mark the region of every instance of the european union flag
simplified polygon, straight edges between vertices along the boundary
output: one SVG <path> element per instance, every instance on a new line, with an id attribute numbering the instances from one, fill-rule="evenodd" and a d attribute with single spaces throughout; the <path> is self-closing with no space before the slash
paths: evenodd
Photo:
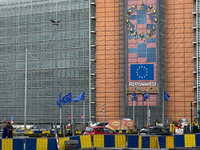
<path id="1" fill-rule="evenodd" d="M 170 97 L 165 90 L 163 94 L 164 96 L 164 100 L 168 101 L 169 96 Z"/>
<path id="2" fill-rule="evenodd" d="M 57 104 L 61 110 L 61 91 L 60 93 L 57 100 Z"/>
<path id="3" fill-rule="evenodd" d="M 72 98 L 72 93 L 70 91 L 70 93 L 64 96 L 62 100 L 62 103 L 65 104 L 70 103 Z"/>
<path id="4" fill-rule="evenodd" d="M 149 99 L 149 92 L 147 92 L 144 96 L 143 98 L 145 102 L 146 99 Z"/>
<path id="5" fill-rule="evenodd" d="M 75 102 L 84 100 L 84 92 L 82 92 L 79 96 L 72 100 L 72 102 Z"/>
<path id="6" fill-rule="evenodd" d="M 154 64 L 131 64 L 130 67 L 130 76 L 131 80 L 154 80 Z"/>
<path id="7" fill-rule="evenodd" d="M 133 99 L 135 101 L 137 101 L 137 99 L 135 91 L 134 91 L 133 95 L 132 93 Z"/>

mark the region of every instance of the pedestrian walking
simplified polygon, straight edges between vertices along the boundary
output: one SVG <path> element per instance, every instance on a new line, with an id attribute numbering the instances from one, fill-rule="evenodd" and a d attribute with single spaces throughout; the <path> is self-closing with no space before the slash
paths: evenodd
<path id="1" fill-rule="evenodd" d="M 8 122 L 8 127 L 7 125 L 8 131 L 8 138 L 13 138 L 13 128 L 10 122 Z"/>
<path id="2" fill-rule="evenodd" d="M 8 133 L 7 124 L 5 122 L 3 125 L 4 130 L 3 128 L 3 131 L 2 138 L 8 138 Z"/>

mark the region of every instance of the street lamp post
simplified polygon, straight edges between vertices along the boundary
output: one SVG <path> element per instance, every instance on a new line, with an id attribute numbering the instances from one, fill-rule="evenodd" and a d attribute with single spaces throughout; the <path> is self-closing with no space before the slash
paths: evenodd
<path id="1" fill-rule="evenodd" d="M 59 24 L 61 20 L 49 20 L 52 22 L 52 25 L 55 25 L 55 96 L 56 102 L 55 103 L 56 107 L 55 112 L 55 120 L 56 118 L 55 123 L 55 131 L 57 134 L 57 27 Z M 57 19 L 57 17 L 55 18 Z"/>

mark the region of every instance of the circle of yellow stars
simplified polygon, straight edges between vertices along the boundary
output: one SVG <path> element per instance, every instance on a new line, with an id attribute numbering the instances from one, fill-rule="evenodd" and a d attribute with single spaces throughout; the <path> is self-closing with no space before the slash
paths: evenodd
<path id="1" fill-rule="evenodd" d="M 148 75 L 148 69 L 146 67 L 142 66 L 140 67 L 138 67 L 137 71 L 136 69 L 136 73 L 138 77 L 143 79 L 144 78 Z M 145 69 L 145 75 L 141 76 L 139 73 L 140 68 L 141 69 Z"/>

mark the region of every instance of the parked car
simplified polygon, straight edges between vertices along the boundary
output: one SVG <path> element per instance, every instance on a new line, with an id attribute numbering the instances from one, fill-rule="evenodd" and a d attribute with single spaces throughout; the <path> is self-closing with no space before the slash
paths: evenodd
<path id="1" fill-rule="evenodd" d="M 179 119 L 182 125 L 182 128 L 184 128 L 184 126 L 188 126 L 188 119 L 186 118 L 182 118 L 180 119 Z"/>
<path id="2" fill-rule="evenodd" d="M 147 135 L 149 131 L 149 129 L 144 128 L 140 130 L 138 134 L 141 135 Z"/>
<path id="3" fill-rule="evenodd" d="M 38 130 L 43 131 L 48 131 L 52 129 L 52 125 L 50 124 L 37 124 L 39 125 L 34 125 L 31 127 L 31 131 L 40 131 Z"/>
<path id="4" fill-rule="evenodd" d="M 98 126 L 95 127 L 87 127 L 85 133 L 84 131 L 83 135 L 91 135 L 91 139 L 93 140 L 93 135 L 96 134 L 106 134 L 110 135 L 119 134 L 114 131 L 106 127 Z"/>
<path id="5" fill-rule="evenodd" d="M 141 129 L 140 133 L 138 134 L 141 135 L 173 135 L 171 132 L 162 127 L 150 127 L 147 129 Z"/>
<path id="6" fill-rule="evenodd" d="M 108 122 L 98 122 L 93 124 L 92 123 L 91 127 L 100 126 L 104 126 L 108 125 Z"/>

